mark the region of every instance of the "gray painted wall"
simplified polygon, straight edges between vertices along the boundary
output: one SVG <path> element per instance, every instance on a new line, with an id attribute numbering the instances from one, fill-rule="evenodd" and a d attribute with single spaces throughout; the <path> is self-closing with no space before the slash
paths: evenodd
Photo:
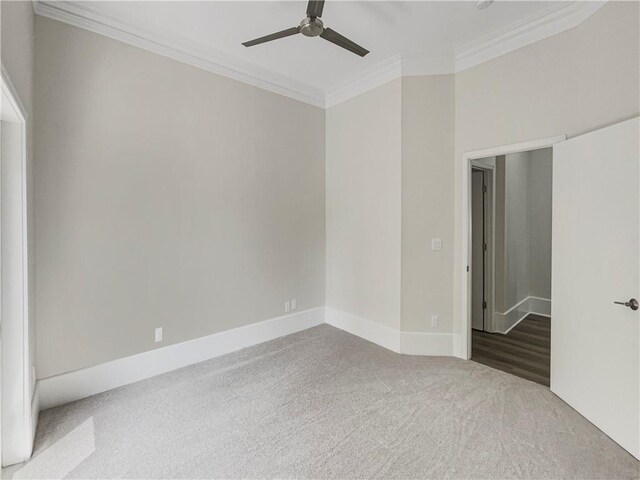
<path id="1" fill-rule="evenodd" d="M 551 299 L 551 269 L 552 211 L 552 149 L 540 149 L 530 153 L 531 161 L 529 165 L 529 184 L 528 188 L 530 209 L 529 214 L 529 235 L 530 239 L 529 248 L 530 269 L 529 282 L 529 295 L 540 298 Z"/>
<path id="2" fill-rule="evenodd" d="M 455 77 L 456 145 L 454 179 L 462 178 L 462 156 L 464 152 L 564 134 L 572 137 L 637 116 L 640 112 L 640 41 L 640 4 L 636 2 L 614 2 L 609 2 L 583 23 L 571 29 L 459 73 Z M 454 333 L 461 333 L 461 286 L 465 273 L 461 257 L 456 257 L 454 267 Z M 461 185 L 458 179 L 455 183 L 455 241 L 458 246 L 462 240 L 462 198 Z"/>
<path id="3" fill-rule="evenodd" d="M 552 149 L 548 148 L 532 152 L 525 152 L 498 157 L 497 172 L 496 221 L 501 240 L 496 244 L 496 269 L 500 274 L 496 276 L 496 311 L 504 313 L 529 296 L 550 299 L 551 291 L 551 256 L 552 174 Z"/>
<path id="4" fill-rule="evenodd" d="M 529 233 L 529 211 L 530 207 L 529 198 L 529 156 L 526 152 L 506 156 L 505 167 L 505 256 L 505 296 L 505 311 L 518 303 L 529 295 L 529 273 L 530 269 L 529 246 L 530 242 Z"/>
<path id="5" fill-rule="evenodd" d="M 433 76 L 406 77 L 402 79 L 402 252 L 402 330 L 437 333 L 451 332 L 453 300 L 451 288 L 453 277 L 452 265 L 454 248 L 453 239 L 453 190 L 454 108 L 454 75 Z M 431 238 L 442 238 L 442 251 L 431 251 Z M 432 327 L 430 321 L 431 314 L 439 315 L 438 327 Z"/>
<path id="6" fill-rule="evenodd" d="M 38 103 L 37 231 L 39 335 L 42 377 L 282 314 L 282 301 L 296 296 L 301 308 L 324 304 L 324 112 L 53 21 L 38 18 Z M 327 196 L 327 241 L 327 304 L 387 324 L 417 331 L 434 308 L 446 313 L 439 301 L 452 304 L 454 326 L 444 317 L 440 331 L 459 331 L 459 291 L 463 267 L 448 257 L 447 228 L 453 228 L 453 249 L 460 243 L 461 208 L 458 187 L 461 152 L 564 133 L 574 136 L 639 114 L 638 3 L 611 2 L 578 27 L 454 75 L 454 93 L 446 87 L 447 79 L 405 79 L 367 93 L 327 111 L 327 190 L 336 187 L 337 197 Z M 421 158 L 403 155 L 421 143 L 420 129 L 441 128 L 435 117 L 455 115 L 455 154 L 447 153 L 446 140 L 432 149 L 439 154 Z M 337 134 L 339 125 L 357 131 L 358 118 L 377 128 L 376 151 L 356 158 L 358 143 Z M 28 30 L 31 7 L 2 2 L 3 38 Z M 28 43 L 20 41 L 13 55 L 3 47 L 3 62 L 19 65 L 29 58 Z M 432 255 L 423 241 L 437 235 L 443 238 L 443 255 Z M 402 88 L 421 103 L 420 109 L 403 111 Z M 165 343 L 153 344 L 152 327 L 165 326 Z M 250 285 L 242 280 L 258 270 L 266 274 Z M 21 29 L 4 12 L 8 10 L 19 12 Z M 389 122 L 372 117 L 383 107 Z M 446 93 L 443 103 L 433 97 L 438 88 Z M 444 105 L 452 95 L 455 103 L 448 115 Z M 344 275 L 338 284 L 329 277 L 338 270 Z M 230 255 L 218 258 L 220 241 Z M 404 221 L 423 213 L 429 220 Z M 422 109 L 432 105 L 440 112 L 434 115 Z M 339 213 L 341 197 L 350 207 Z M 428 205 L 435 199 L 441 200 L 437 210 Z M 448 157 L 449 166 L 440 162 L 437 156 Z M 289 269 L 292 259 L 303 268 Z M 149 304 L 151 298 L 162 298 L 158 305 Z M 455 200 L 447 200 L 447 184 Z M 96 278 L 86 278 L 87 271 L 95 271 Z M 432 134 L 448 136 L 446 128 Z M 210 216 L 225 222 L 212 225 Z M 201 155 L 197 146 L 214 154 Z M 422 197 L 421 188 L 434 189 Z M 304 293 L 291 292 L 299 284 Z M 416 258 L 416 267 L 405 259 Z"/>
<path id="7" fill-rule="evenodd" d="M 36 214 L 38 361 L 42 378 L 282 315 L 285 300 L 296 298 L 299 311 L 325 304 L 325 111 L 53 20 L 36 17 Z M 154 344 L 154 327 L 164 328 L 164 342 Z"/>
<path id="8" fill-rule="evenodd" d="M 452 194 L 451 182 L 452 176 L 454 81 L 452 75 L 408 77 L 393 81 L 328 110 L 327 117 L 327 306 L 404 331 L 451 332 L 452 310 L 451 285 L 453 272 L 445 270 L 440 277 L 431 274 L 451 264 L 453 255 Z M 431 251 L 431 238 L 442 238 L 442 251 Z M 430 324 L 430 314 L 439 314 L 440 324 L 433 329 Z"/>
<path id="9" fill-rule="evenodd" d="M 494 191 L 495 199 L 495 232 L 494 245 L 495 253 L 494 258 L 495 270 L 495 290 L 494 294 L 495 300 L 494 311 L 503 313 L 506 309 L 506 291 L 505 287 L 506 281 L 506 230 L 505 199 L 506 195 L 505 166 L 506 157 L 502 155 L 495 157 L 495 174 L 496 182 Z"/>
<path id="10" fill-rule="evenodd" d="M 638 4 L 612 2 L 575 28 L 451 76 L 403 77 L 399 93 L 387 84 L 329 109 L 327 118 L 327 186 L 328 223 L 327 304 L 373 321 L 395 318 L 397 291 L 396 277 L 400 263 L 401 330 L 412 331 L 460 332 L 460 284 L 465 265 L 455 265 L 453 253 L 461 241 L 461 211 L 459 185 L 462 152 L 562 134 L 576 135 L 639 114 Z M 516 285 L 503 294 L 517 299 L 530 289 Z M 439 253 L 430 251 L 430 238 L 443 238 L 443 250 Z M 401 218 L 401 254 L 398 260 L 396 246 L 398 210 Z M 440 313 L 440 326 L 433 330 L 427 322 L 431 313 Z M 397 207 L 397 172 L 399 168 L 402 181 L 400 186 L 401 206 Z M 531 288 L 535 295 L 548 298 L 544 288 Z M 529 284 L 528 267 L 517 273 Z M 401 127 L 396 127 L 398 107 L 394 102 L 400 102 Z M 549 259 L 547 246 L 534 254 Z M 520 268 L 503 264 L 503 283 L 508 269 Z M 528 264 L 528 248 L 521 253 Z M 396 132 L 400 131 L 401 143 L 398 147 Z M 453 137 L 455 152 L 447 143 Z M 397 320 L 382 321 L 395 326 Z M 502 297 L 502 305 L 512 302 Z M 448 231 L 455 233 L 451 243 Z M 344 132 L 354 131 L 350 139 Z"/>
<path id="11" fill-rule="evenodd" d="M 327 180 L 326 190 L 327 202 L 327 249 L 326 300 L 328 306 L 396 329 L 400 328 L 401 235 L 401 80 L 398 79 L 327 110 L 326 148 Z"/>

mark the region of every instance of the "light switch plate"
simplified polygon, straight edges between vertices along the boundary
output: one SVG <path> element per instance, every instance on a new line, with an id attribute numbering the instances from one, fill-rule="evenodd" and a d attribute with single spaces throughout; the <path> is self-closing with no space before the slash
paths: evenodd
<path id="1" fill-rule="evenodd" d="M 440 251 L 442 248 L 442 243 L 441 238 L 432 238 L 431 243 L 431 247 L 433 251 Z"/>
<path id="2" fill-rule="evenodd" d="M 439 316 L 437 314 L 433 314 L 432 316 L 431 314 L 431 327 L 434 328 L 438 327 L 439 320 Z"/>

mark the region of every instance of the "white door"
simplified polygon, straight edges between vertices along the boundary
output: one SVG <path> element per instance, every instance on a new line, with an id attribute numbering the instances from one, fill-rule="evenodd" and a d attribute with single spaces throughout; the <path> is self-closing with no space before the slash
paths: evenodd
<path id="1" fill-rule="evenodd" d="M 637 458 L 640 457 L 640 311 L 613 302 L 627 302 L 632 299 L 640 299 L 640 148 L 640 120 L 636 118 L 554 145 L 553 163 L 552 297 L 551 346 L 551 390 Z"/>
<path id="2" fill-rule="evenodd" d="M 479 170 L 472 170 L 472 190 L 471 199 L 472 207 L 471 211 L 472 221 L 472 263 L 471 267 L 472 281 L 472 305 L 471 316 L 473 329 L 484 330 L 484 252 L 483 248 L 484 238 L 484 198 L 483 194 L 484 176 L 484 172 Z"/>

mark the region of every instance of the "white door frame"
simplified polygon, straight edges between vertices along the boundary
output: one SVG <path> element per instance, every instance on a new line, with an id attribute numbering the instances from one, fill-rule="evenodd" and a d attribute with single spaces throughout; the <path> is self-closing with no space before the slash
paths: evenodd
<path id="1" fill-rule="evenodd" d="M 3 65 L 0 71 L 0 86 L 2 97 L 8 102 L 14 116 L 20 125 L 21 135 L 20 157 L 21 205 L 22 209 L 21 216 L 22 229 L 21 233 L 22 267 L 22 313 L 21 324 L 18 328 L 19 345 L 18 350 L 22 354 L 11 359 L 13 363 L 10 368 L 4 368 L 0 365 L 1 374 L 15 379 L 15 383 L 22 385 L 22 410 L 16 413 L 19 419 L 11 433 L 18 440 L 8 445 L 6 440 L 0 443 L 2 462 L 3 466 L 24 461 L 31 456 L 35 426 L 32 401 L 34 394 L 31 376 L 29 340 L 30 336 L 29 325 L 29 284 L 28 267 L 29 263 L 28 252 L 27 183 L 27 117 L 26 112 L 17 94 Z M 0 361 L 2 349 L 6 347 L 0 343 Z M 3 419 L 0 415 L 0 433 Z M 0 293 L 2 292 L 1 275 L 0 277 Z M 0 402 L 4 394 L 0 390 Z M 5 342 L 2 335 L 0 342 Z M 0 389 L 2 384 L 2 378 L 0 378 Z M 0 318 L 0 326 L 3 319 Z"/>
<path id="2" fill-rule="evenodd" d="M 484 319 L 483 330 L 489 332 L 495 332 L 494 316 L 495 308 L 495 228 L 496 224 L 495 220 L 496 210 L 495 196 L 496 176 L 496 169 L 495 165 L 490 165 L 474 160 L 470 160 L 471 167 L 482 171 L 489 176 L 486 183 L 489 206 L 488 212 L 485 212 L 484 224 L 486 243 L 487 243 L 486 262 L 484 274 L 484 293 L 487 303 L 484 315 Z M 470 255 L 469 260 L 471 266 L 472 258 Z"/>
<path id="3" fill-rule="evenodd" d="M 463 153 L 461 160 L 462 164 L 460 181 L 461 203 L 462 208 L 461 225 L 462 236 L 460 248 L 456 252 L 459 262 L 463 269 L 459 285 L 461 310 L 461 333 L 460 358 L 469 359 L 471 355 L 471 277 L 470 273 L 471 251 L 471 197 L 470 193 L 472 161 L 484 158 L 510 154 L 550 147 L 557 143 L 566 140 L 566 135 L 560 135 L 551 137 L 482 149 Z"/>

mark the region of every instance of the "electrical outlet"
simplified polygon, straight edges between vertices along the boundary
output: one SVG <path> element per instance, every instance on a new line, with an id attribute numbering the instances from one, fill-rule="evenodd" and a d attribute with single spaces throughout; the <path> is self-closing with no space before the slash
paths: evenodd
<path id="1" fill-rule="evenodd" d="M 296 310 L 297 306 L 297 302 L 296 299 L 292 299 L 291 302 L 291 310 Z"/>
<path id="2" fill-rule="evenodd" d="M 431 317 L 431 327 L 434 328 L 438 327 L 439 320 L 439 316 L 436 314 L 432 314 Z"/>
<path id="3" fill-rule="evenodd" d="M 289 312 L 290 308 L 290 302 L 288 301 L 286 301 L 284 305 L 284 311 L 285 313 Z"/>
<path id="4" fill-rule="evenodd" d="M 433 251 L 440 251 L 442 248 L 442 242 L 441 238 L 432 238 L 431 243 L 431 247 Z"/>
<path id="5" fill-rule="evenodd" d="M 161 342 L 163 339 L 163 331 L 162 327 L 160 327 L 155 329 L 155 342 Z"/>

